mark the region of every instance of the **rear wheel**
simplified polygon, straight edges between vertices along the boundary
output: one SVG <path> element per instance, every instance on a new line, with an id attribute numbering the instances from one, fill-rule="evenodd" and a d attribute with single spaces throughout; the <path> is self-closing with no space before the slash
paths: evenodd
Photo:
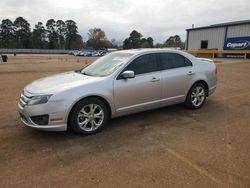
<path id="1" fill-rule="evenodd" d="M 87 135 L 96 133 L 100 131 L 106 125 L 108 118 L 108 111 L 107 107 L 104 102 L 96 98 L 88 98 L 82 100 L 75 105 L 70 115 L 69 122 L 72 129 L 77 133 L 83 134 Z"/>
<path id="2" fill-rule="evenodd" d="M 206 92 L 207 94 L 206 87 L 201 83 L 195 83 L 191 88 L 189 91 L 189 92 L 186 99 L 186 106 L 189 108 L 193 109 L 197 109 L 201 107 L 204 103 L 206 99 Z"/>

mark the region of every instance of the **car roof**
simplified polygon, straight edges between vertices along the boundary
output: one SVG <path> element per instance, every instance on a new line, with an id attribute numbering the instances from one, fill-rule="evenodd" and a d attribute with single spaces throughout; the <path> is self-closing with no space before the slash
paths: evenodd
<path id="1" fill-rule="evenodd" d="M 118 53 L 129 53 L 135 55 L 144 53 L 149 52 L 180 52 L 180 50 L 173 49 L 167 48 L 142 48 L 140 49 L 133 49 L 125 50 L 115 51 Z"/>
<path id="2" fill-rule="evenodd" d="M 132 54 L 133 58 L 134 57 L 138 55 L 141 55 L 149 53 L 163 53 L 161 52 L 170 53 L 177 53 L 181 55 L 182 55 L 190 60 L 194 64 L 196 63 L 198 59 L 192 55 L 180 50 L 173 49 L 169 48 L 149 48 L 143 49 L 144 48 L 140 49 L 136 49 L 122 50 L 114 52 L 112 53 L 127 53 Z"/>

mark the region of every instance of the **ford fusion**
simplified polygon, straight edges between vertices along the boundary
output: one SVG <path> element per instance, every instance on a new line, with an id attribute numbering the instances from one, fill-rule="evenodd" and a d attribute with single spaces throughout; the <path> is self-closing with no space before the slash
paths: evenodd
<path id="1" fill-rule="evenodd" d="M 63 73 L 47 77 L 34 81 L 25 87 L 21 95 L 18 106 L 22 122 L 26 125 L 33 128 L 50 131 L 64 131 L 71 127 L 76 133 L 87 134 L 93 134 L 103 129 L 109 119 L 120 116 L 179 103 L 185 103 L 186 106 L 192 109 L 198 109 L 202 107 L 207 97 L 215 91 L 217 83 L 216 67 L 212 60 L 204 59 L 199 59 L 182 51 L 161 49 L 139 49 L 137 50 L 127 50 L 115 52 L 98 59 L 86 67 L 80 70 Z"/>

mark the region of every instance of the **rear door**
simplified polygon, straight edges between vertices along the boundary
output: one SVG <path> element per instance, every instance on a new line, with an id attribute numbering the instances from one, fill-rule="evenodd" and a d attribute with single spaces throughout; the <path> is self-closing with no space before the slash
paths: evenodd
<path id="1" fill-rule="evenodd" d="M 177 53 L 161 53 L 159 54 L 160 58 L 160 65 L 162 81 L 162 92 L 163 102 L 168 104 L 182 102 L 184 101 L 187 93 L 189 89 L 191 80 L 192 80 L 195 73 L 193 69 L 192 62 L 185 57 Z"/>
<path id="2" fill-rule="evenodd" d="M 135 78 L 123 79 L 120 74 L 115 81 L 114 79 L 114 92 L 115 104 L 118 114 L 125 114 L 147 109 L 149 109 L 160 103 L 161 97 L 161 74 L 159 70 L 159 65 L 157 59 L 157 54 L 147 54 L 141 56 L 137 58 L 128 65 L 121 73 L 127 70 L 131 70 L 135 72 Z"/>

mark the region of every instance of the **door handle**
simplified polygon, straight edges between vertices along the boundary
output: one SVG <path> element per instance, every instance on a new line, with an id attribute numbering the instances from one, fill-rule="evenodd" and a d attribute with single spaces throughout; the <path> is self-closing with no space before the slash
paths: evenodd
<path id="1" fill-rule="evenodd" d="M 191 75 L 195 74 L 194 73 L 193 71 L 190 71 L 186 74 Z"/>
<path id="2" fill-rule="evenodd" d="M 160 78 L 157 78 L 155 77 L 151 79 L 151 82 L 155 82 L 160 81 Z"/>

